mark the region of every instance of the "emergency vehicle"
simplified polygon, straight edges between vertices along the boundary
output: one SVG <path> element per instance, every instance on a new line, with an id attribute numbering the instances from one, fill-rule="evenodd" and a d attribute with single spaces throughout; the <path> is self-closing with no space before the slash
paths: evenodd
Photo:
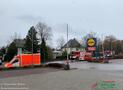
<path id="1" fill-rule="evenodd" d="M 90 52 L 82 51 L 72 51 L 70 55 L 70 59 L 75 60 L 87 60 L 90 59 L 88 60 L 92 59 L 92 54 Z"/>
<path id="2" fill-rule="evenodd" d="M 14 58 L 9 62 L 4 64 L 5 69 L 6 68 L 19 67 L 25 67 L 33 65 L 40 65 L 41 63 L 39 62 L 41 62 L 40 58 L 40 54 L 38 53 L 36 54 L 20 54 L 16 56 L 14 56 Z"/>

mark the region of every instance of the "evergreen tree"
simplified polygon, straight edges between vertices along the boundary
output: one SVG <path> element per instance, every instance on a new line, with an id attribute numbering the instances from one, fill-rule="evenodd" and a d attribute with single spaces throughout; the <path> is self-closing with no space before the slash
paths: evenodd
<path id="1" fill-rule="evenodd" d="M 47 49 L 45 40 L 42 38 L 42 42 L 40 47 L 41 59 L 41 63 L 45 63 L 45 62 L 47 59 Z"/>
<path id="2" fill-rule="evenodd" d="M 36 34 L 37 36 L 37 32 L 34 27 L 33 25 L 29 30 L 25 40 L 25 48 L 28 52 L 32 52 L 32 47 L 33 49 L 33 53 L 37 53 L 38 51 L 38 40 Z"/>
<path id="3" fill-rule="evenodd" d="M 6 52 L 6 48 L 4 47 L 3 46 L 0 50 L 0 56 L 3 56 Z"/>
<path id="4" fill-rule="evenodd" d="M 49 61 L 53 60 L 53 53 L 52 49 L 48 46 L 47 46 L 48 58 Z"/>
<path id="5" fill-rule="evenodd" d="M 10 61 L 17 53 L 17 48 L 15 42 L 12 42 L 8 47 L 6 56 L 5 57 L 5 61 Z"/>

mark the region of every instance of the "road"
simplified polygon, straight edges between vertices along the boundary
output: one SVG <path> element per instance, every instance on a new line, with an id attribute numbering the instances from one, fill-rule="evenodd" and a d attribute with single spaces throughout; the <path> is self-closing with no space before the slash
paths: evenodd
<path id="1" fill-rule="evenodd" d="M 90 70 L 88 69 L 102 70 L 114 70 L 112 71 L 117 70 L 123 70 L 123 60 L 121 59 L 117 60 L 113 60 L 108 63 L 109 64 L 105 63 L 98 63 L 84 62 L 78 62 L 72 63 L 70 64 L 71 68 L 84 69 L 88 70 L 86 69 Z"/>
<path id="2" fill-rule="evenodd" d="M 120 60 L 113 60 L 108 64 L 97 63 L 79 62 L 70 63 L 72 69 L 67 71 L 63 70 L 59 69 L 61 70 L 50 68 L 34 69 L 32 69 L 24 71 L 13 71 L 15 70 L 8 72 L 7 70 L 6 72 L 6 76 L 8 74 L 10 75 L 11 73 L 16 74 L 15 76 L 11 77 L 12 76 L 5 78 L 7 77 L 1 77 L 0 80 L 0 90 L 96 90 L 95 88 L 95 84 L 96 85 L 102 81 L 104 81 L 108 82 L 107 84 L 109 85 L 109 82 L 113 83 L 112 85 L 116 86 L 115 87 L 111 87 L 111 83 L 110 86 L 106 87 L 106 89 L 105 89 L 100 86 L 96 87 L 97 88 L 98 88 L 97 90 L 123 90 L 123 69 L 122 64 L 123 66 L 123 61 L 122 59 Z M 3 73 L 5 76 L 5 72 L 3 72 L 1 72 L 0 76 Z M 105 84 L 103 83 L 102 85 L 104 86 Z M 20 72 L 21 73 L 23 74 L 20 75 Z M 18 75 L 19 72 L 19 76 Z M 100 89 L 101 88 L 103 89 Z"/>
<path id="3" fill-rule="evenodd" d="M 48 68 L 44 68 L 40 67 L 42 68 L 29 68 L 25 69 L 27 68 L 18 70 L 12 70 L 0 71 L 0 79 L 3 78 L 1 79 L 13 77 L 26 76 L 36 74 L 43 74 L 53 72 L 59 71 L 61 69 L 50 68 L 46 67 Z"/>

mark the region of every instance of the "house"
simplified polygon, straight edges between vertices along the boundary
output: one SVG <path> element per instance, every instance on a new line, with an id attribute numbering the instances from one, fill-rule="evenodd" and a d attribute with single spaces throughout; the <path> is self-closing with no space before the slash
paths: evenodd
<path id="1" fill-rule="evenodd" d="M 14 41 L 17 47 L 19 48 L 23 48 L 25 43 L 25 39 L 15 39 Z"/>
<path id="2" fill-rule="evenodd" d="M 22 53 L 22 49 L 24 49 L 25 39 L 15 39 L 14 41 L 16 45 L 16 46 L 18 49 L 18 54 L 21 54 Z"/>
<path id="3" fill-rule="evenodd" d="M 53 50 L 53 59 L 57 59 L 55 58 L 62 56 L 62 52 L 59 50 Z"/>
<path id="4" fill-rule="evenodd" d="M 69 55 L 72 51 L 80 51 L 85 50 L 81 47 L 83 46 L 74 38 L 75 39 L 71 39 L 62 47 L 62 51 L 67 51 Z"/>

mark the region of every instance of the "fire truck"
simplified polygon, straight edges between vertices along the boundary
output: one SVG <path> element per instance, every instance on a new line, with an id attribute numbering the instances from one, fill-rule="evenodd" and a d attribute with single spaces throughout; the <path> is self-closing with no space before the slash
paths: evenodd
<path id="1" fill-rule="evenodd" d="M 92 59 L 87 59 L 88 62 L 96 62 L 105 63 L 109 63 L 109 61 L 111 58 L 110 59 L 111 54 L 110 53 L 112 52 L 94 52 L 96 53 L 92 52 Z"/>
<path id="2" fill-rule="evenodd" d="M 71 52 L 70 57 L 71 60 L 79 60 L 82 61 L 82 60 L 88 61 L 88 62 L 108 62 L 108 59 L 107 58 L 104 58 L 103 52 L 98 52 L 95 56 L 93 52 L 89 52 L 89 51 L 73 51 Z M 98 54 L 98 55 L 97 54 Z M 97 55 L 97 56 L 96 55 Z"/>
<path id="3" fill-rule="evenodd" d="M 33 65 L 40 65 L 41 63 L 39 62 L 41 62 L 40 58 L 40 54 L 38 53 L 36 54 L 21 54 L 14 56 L 14 58 L 9 62 L 4 64 L 5 69 L 6 68 L 19 67 L 25 67 Z"/>
<path id="4" fill-rule="evenodd" d="M 88 60 L 92 59 L 92 55 L 91 52 L 81 51 L 72 51 L 70 55 L 70 59 L 73 60 Z"/>

